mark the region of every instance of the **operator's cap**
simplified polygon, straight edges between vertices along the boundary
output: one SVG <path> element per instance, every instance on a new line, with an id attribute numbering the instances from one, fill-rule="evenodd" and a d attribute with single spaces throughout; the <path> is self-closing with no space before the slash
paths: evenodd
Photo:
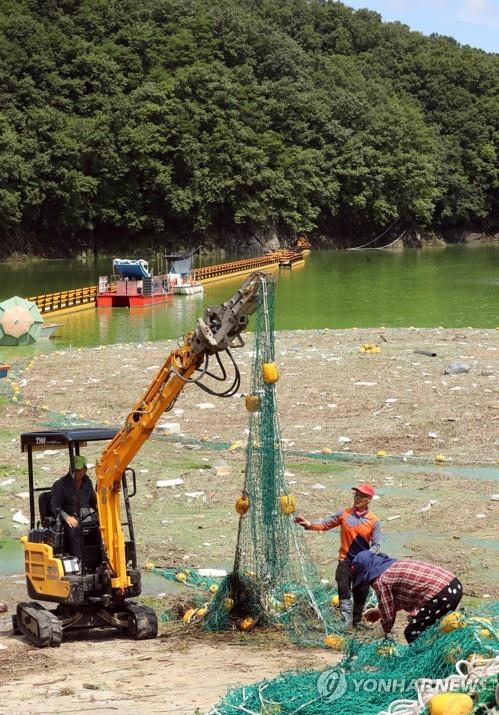
<path id="1" fill-rule="evenodd" d="M 77 455 L 76 457 L 75 455 L 74 461 L 75 469 L 79 470 L 82 469 L 87 468 L 87 462 L 86 458 L 81 455 Z"/>
<path id="2" fill-rule="evenodd" d="M 368 483 L 364 483 L 360 485 L 352 487 L 353 490 L 359 492 L 364 495 L 366 495 L 372 497 L 375 495 L 375 491 L 373 487 L 373 486 Z"/>

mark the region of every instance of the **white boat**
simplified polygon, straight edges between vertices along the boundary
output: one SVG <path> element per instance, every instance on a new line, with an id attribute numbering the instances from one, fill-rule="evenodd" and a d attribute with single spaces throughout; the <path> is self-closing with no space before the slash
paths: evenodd
<path id="1" fill-rule="evenodd" d="M 54 334 L 56 330 L 64 325 L 63 323 L 51 323 L 49 324 L 44 324 L 41 328 L 40 333 L 37 339 L 42 339 L 51 338 Z"/>
<path id="2" fill-rule="evenodd" d="M 191 284 L 189 283 L 177 283 L 172 285 L 171 280 L 170 283 L 174 294 L 187 295 L 204 294 L 204 288 L 202 284 L 196 283 Z"/>
<path id="3" fill-rule="evenodd" d="M 199 248 L 189 253 L 180 253 L 165 255 L 168 267 L 168 277 L 169 285 L 174 295 L 188 295 L 203 294 L 204 288 L 202 284 L 193 282 L 192 277 L 192 266 L 193 256 Z"/>

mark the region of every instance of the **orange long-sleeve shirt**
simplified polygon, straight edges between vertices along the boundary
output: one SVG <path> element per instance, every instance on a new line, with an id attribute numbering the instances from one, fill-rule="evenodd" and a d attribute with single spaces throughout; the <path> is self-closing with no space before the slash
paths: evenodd
<path id="1" fill-rule="evenodd" d="M 354 556 L 361 551 L 369 549 L 375 554 L 379 551 L 381 544 L 381 525 L 377 516 L 368 510 L 359 513 L 351 506 L 347 509 L 341 509 L 334 514 L 318 522 L 311 522 L 310 529 L 316 531 L 326 531 L 340 526 L 340 548 L 338 557 L 340 561 L 345 560 L 351 562 Z"/>

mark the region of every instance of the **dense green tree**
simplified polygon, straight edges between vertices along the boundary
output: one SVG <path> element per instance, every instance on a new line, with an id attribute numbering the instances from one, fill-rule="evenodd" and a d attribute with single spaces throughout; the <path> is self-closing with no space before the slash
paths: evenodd
<path id="1" fill-rule="evenodd" d="M 357 236 L 391 225 L 448 228 L 468 226 L 498 227 L 499 218 L 499 56 L 464 47 L 449 38 L 412 32 L 401 23 L 383 23 L 379 15 L 367 10 L 356 11 L 333 0 L 89 0 L 0 0 L 0 230 L 22 229 L 50 235 L 163 232 L 268 227 L 291 233 L 303 229 L 332 235 L 337 227 Z"/>
<path id="2" fill-rule="evenodd" d="M 4 116 L 0 113 L 0 224 L 4 227 L 14 226 L 20 223 L 22 218 L 22 212 L 23 194 L 25 194 L 29 168 L 21 153 L 20 140 L 15 130 Z"/>

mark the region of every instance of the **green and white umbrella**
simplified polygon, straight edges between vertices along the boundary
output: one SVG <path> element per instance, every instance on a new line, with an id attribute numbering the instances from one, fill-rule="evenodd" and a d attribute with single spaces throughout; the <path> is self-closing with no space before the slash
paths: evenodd
<path id="1" fill-rule="evenodd" d="M 36 304 L 18 296 L 15 296 L 0 303 L 0 345 L 27 345 L 33 343 L 38 339 L 43 323 L 43 319 Z"/>

